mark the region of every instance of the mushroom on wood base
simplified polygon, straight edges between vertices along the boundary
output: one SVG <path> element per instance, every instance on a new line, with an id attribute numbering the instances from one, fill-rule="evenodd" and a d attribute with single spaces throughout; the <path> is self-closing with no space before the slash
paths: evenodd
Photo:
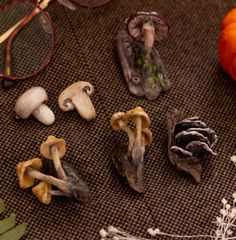
<path id="1" fill-rule="evenodd" d="M 128 137 L 128 143 L 119 143 L 115 148 L 112 155 L 112 159 L 117 169 L 121 176 L 125 177 L 127 181 L 131 188 L 140 193 L 144 192 L 145 185 L 144 180 L 144 159 L 145 147 L 151 144 L 152 140 L 152 133 L 148 128 L 150 125 L 150 120 L 148 116 L 145 112 L 140 106 L 125 113 L 123 112 L 114 113 L 110 120 L 111 127 L 116 131 L 122 130 L 127 133 Z M 129 120 L 132 120 L 136 125 L 135 129 L 131 129 L 128 125 Z"/>
<path id="2" fill-rule="evenodd" d="M 218 140 L 216 133 L 212 129 L 208 128 L 204 122 L 200 121 L 198 117 L 186 118 L 185 117 L 182 111 L 176 109 L 171 112 L 167 113 L 168 144 L 168 151 L 169 159 L 172 164 L 177 166 L 178 169 L 182 170 L 191 174 L 196 182 L 200 184 L 202 170 L 201 159 L 208 155 L 217 155 L 213 152 L 212 148 Z"/>
<path id="3" fill-rule="evenodd" d="M 131 93 L 139 97 L 144 96 L 149 100 L 153 100 L 157 99 L 161 92 L 169 90 L 171 85 L 163 64 L 161 60 L 158 52 L 154 45 L 153 45 L 155 41 L 160 41 L 167 35 L 169 30 L 168 26 L 163 19 L 158 13 L 150 12 L 151 13 L 140 12 L 127 18 L 127 31 L 125 30 L 118 32 L 117 39 L 117 44 L 118 54 L 127 84 Z"/>

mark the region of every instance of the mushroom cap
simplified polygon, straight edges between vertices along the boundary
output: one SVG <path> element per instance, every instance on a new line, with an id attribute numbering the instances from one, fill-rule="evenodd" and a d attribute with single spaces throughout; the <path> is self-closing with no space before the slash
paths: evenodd
<path id="1" fill-rule="evenodd" d="M 72 97 L 76 95 L 78 92 L 82 92 L 82 91 L 89 96 L 93 94 L 94 90 L 94 89 L 93 85 L 88 82 L 82 81 L 80 81 L 73 84 L 68 87 L 61 93 L 59 97 L 58 102 L 60 109 L 66 112 L 69 111 L 74 110 L 75 108 L 74 104 L 71 101 Z"/>
<path id="2" fill-rule="evenodd" d="M 40 148 L 40 152 L 45 158 L 53 160 L 52 159 L 52 154 L 50 148 L 51 146 L 56 145 L 58 150 L 59 156 L 61 158 L 65 155 L 66 149 L 66 144 L 64 139 L 57 138 L 53 136 L 49 136 L 46 141 L 41 144 Z"/>
<path id="3" fill-rule="evenodd" d="M 33 111 L 39 107 L 42 103 L 48 100 L 48 97 L 46 91 L 41 87 L 32 87 L 22 94 L 17 100 L 15 105 L 15 109 L 16 115 L 20 118 L 25 119 L 29 117 Z"/>
<path id="4" fill-rule="evenodd" d="M 50 204 L 51 200 L 51 184 L 48 183 L 44 181 L 41 181 L 39 184 L 32 189 L 33 194 L 37 197 L 39 201 L 46 205 Z"/>
<path id="5" fill-rule="evenodd" d="M 117 131 L 121 130 L 120 126 L 119 125 L 119 121 L 123 121 L 126 126 L 128 123 L 128 118 L 127 118 L 125 113 L 123 112 L 118 112 L 114 114 L 113 114 L 110 120 L 110 124 L 113 130 Z"/>
<path id="6" fill-rule="evenodd" d="M 142 135 L 145 139 L 145 146 L 149 146 L 152 142 L 153 138 L 152 136 L 152 132 L 147 128 L 143 129 L 142 130 Z"/>
<path id="7" fill-rule="evenodd" d="M 150 124 L 150 119 L 149 117 L 143 109 L 144 108 L 138 107 L 135 108 L 127 112 L 126 113 L 127 117 L 133 120 L 134 122 L 137 117 L 141 117 L 142 121 L 142 128 L 149 128 Z"/>
<path id="8" fill-rule="evenodd" d="M 27 167 L 30 167 L 36 170 L 40 170 L 42 167 L 42 163 L 41 159 L 37 158 L 33 158 L 33 159 L 26 161 L 18 163 L 16 166 L 17 173 L 19 181 L 20 188 L 25 189 L 31 187 L 34 183 L 34 178 L 30 176 L 26 173 Z"/>
<path id="9" fill-rule="evenodd" d="M 160 14 L 156 12 L 139 12 L 131 16 L 126 19 L 127 29 L 130 35 L 136 39 L 136 40 L 144 42 L 144 37 L 142 33 L 142 25 L 148 22 L 152 22 L 153 26 L 154 26 L 155 32 L 154 40 L 159 42 L 165 38 L 168 34 L 169 30 L 169 26 L 168 25 Z"/>

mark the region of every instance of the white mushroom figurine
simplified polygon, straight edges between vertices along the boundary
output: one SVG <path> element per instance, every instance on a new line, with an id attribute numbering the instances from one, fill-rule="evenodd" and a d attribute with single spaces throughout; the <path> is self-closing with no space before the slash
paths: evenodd
<path id="1" fill-rule="evenodd" d="M 26 119 L 32 114 L 37 120 L 46 125 L 50 125 L 51 124 L 55 121 L 55 117 L 53 112 L 52 111 L 44 102 L 48 100 L 48 97 L 46 91 L 41 87 L 33 87 L 24 92 L 17 100 L 15 106 L 15 112 L 18 118 Z"/>
<path id="2" fill-rule="evenodd" d="M 94 89 L 93 85 L 87 82 L 83 81 L 79 81 L 71 85 L 64 90 L 60 95 L 58 101 L 59 106 L 62 111 L 70 111 L 75 109 L 76 108 L 78 112 L 85 120 L 89 121 L 95 118 L 96 116 L 96 112 L 94 107 L 90 98 L 94 91 Z"/>

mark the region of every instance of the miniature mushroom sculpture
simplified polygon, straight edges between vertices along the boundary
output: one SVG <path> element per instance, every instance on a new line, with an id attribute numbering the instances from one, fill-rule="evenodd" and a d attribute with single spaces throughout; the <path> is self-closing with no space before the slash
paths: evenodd
<path id="1" fill-rule="evenodd" d="M 168 134 L 169 138 L 168 151 L 169 159 L 172 164 L 177 166 L 179 169 L 189 173 L 193 176 L 194 179 L 198 184 L 201 180 L 201 173 L 202 171 L 201 160 L 208 155 L 216 155 L 212 149 L 216 143 L 218 138 L 216 134 L 212 129 L 208 128 L 206 124 L 197 117 L 192 117 L 186 118 L 182 111 L 176 109 L 167 114 L 167 122 Z"/>
<path id="2" fill-rule="evenodd" d="M 125 131 L 128 135 L 129 141 L 129 147 L 128 145 L 129 153 L 133 147 L 133 146 L 135 139 L 133 131 L 129 128 L 128 124 L 128 120 L 127 115 L 123 112 L 119 112 L 114 114 L 113 114 L 110 120 L 110 124 L 113 130 L 117 131 L 121 130 Z"/>
<path id="3" fill-rule="evenodd" d="M 76 199 L 78 201 L 85 203 L 89 201 L 90 195 L 90 191 L 86 182 L 82 179 L 74 168 L 70 164 L 65 161 L 61 162 L 60 157 L 64 156 L 66 148 L 65 147 L 65 140 L 57 138 L 53 136 L 49 136 L 45 142 L 41 145 L 40 150 L 41 154 L 47 158 L 53 160 L 53 168 L 51 164 L 45 164 L 44 168 L 42 168 L 42 161 L 38 158 L 23 162 L 17 164 L 17 171 L 19 180 L 19 184 L 22 189 L 30 187 L 34 184 L 34 180 L 36 179 L 40 181 L 40 183 L 32 189 L 34 195 L 43 203 L 48 205 L 51 201 L 51 196 L 65 196 Z M 48 175 L 40 171 L 42 169 L 48 173 L 52 175 Z M 52 186 L 56 187 L 56 190 L 52 190 Z M 54 172 L 56 172 L 57 177 L 54 177 Z"/>
<path id="4" fill-rule="evenodd" d="M 55 121 L 55 117 L 54 114 L 48 106 L 43 103 L 48 100 L 48 97 L 46 91 L 41 87 L 33 87 L 28 90 L 22 95 L 20 96 L 16 102 L 15 107 L 15 112 L 18 118 L 26 119 L 32 114 L 37 120 L 46 125 L 50 125 L 51 124 Z"/>
<path id="5" fill-rule="evenodd" d="M 38 200 L 44 204 L 48 205 L 49 203 L 50 205 L 52 197 L 51 190 L 51 184 L 48 183 L 44 181 L 41 181 L 39 184 L 32 189 L 33 194 L 37 197 Z"/>
<path id="6" fill-rule="evenodd" d="M 66 88 L 60 95 L 58 101 L 60 109 L 65 112 L 73 110 L 76 108 L 78 112 L 85 120 L 90 121 L 96 117 L 96 112 L 91 100 L 90 97 L 93 93 L 94 92 L 94 88 L 92 84 L 91 84 L 87 82 L 81 81 L 73 84 Z"/>
<path id="7" fill-rule="evenodd" d="M 30 187 L 34 185 L 35 178 L 27 174 L 27 168 L 30 167 L 35 170 L 40 171 L 42 167 L 42 163 L 41 159 L 37 158 L 33 158 L 33 159 L 19 163 L 17 164 L 16 168 L 19 181 L 20 188 L 25 189 Z"/>
<path id="8" fill-rule="evenodd" d="M 40 153 L 46 158 L 52 160 L 56 171 L 58 173 L 58 177 L 62 179 L 66 179 L 66 175 L 63 168 L 62 169 L 60 158 L 61 158 L 65 155 L 66 149 L 66 144 L 64 139 L 57 138 L 53 136 L 49 136 L 46 141 L 41 144 L 40 149 Z"/>
<path id="9" fill-rule="evenodd" d="M 144 42 L 145 49 L 149 55 L 150 56 L 151 51 L 153 47 L 154 42 L 156 41 L 160 42 L 162 40 L 167 36 L 169 32 L 169 28 L 162 16 L 159 13 L 155 12 L 139 12 L 134 15 L 130 16 L 126 21 L 129 34 L 137 40 L 140 41 Z"/>
<path id="10" fill-rule="evenodd" d="M 126 19 L 126 30 L 119 31 L 117 35 L 117 44 L 118 54 L 127 84 L 131 93 L 139 97 L 144 96 L 149 100 L 156 100 L 162 91 L 166 91 L 170 89 L 170 82 L 159 54 L 153 42 L 160 42 L 169 33 L 169 28 L 164 19 L 160 15 L 159 13 L 153 12 L 139 12 Z"/>
<path id="11" fill-rule="evenodd" d="M 135 163 L 136 161 L 137 163 L 143 161 L 142 142 L 142 129 L 148 128 L 150 125 L 150 119 L 143 109 L 141 107 L 137 107 L 137 108 L 131 110 L 126 113 L 128 118 L 129 118 L 136 124 L 135 133 L 135 140 L 134 145 L 132 149 L 132 157 Z"/>
<path id="12" fill-rule="evenodd" d="M 115 131 L 122 130 L 128 134 L 129 142 L 128 144 L 122 142 L 117 145 L 114 150 L 112 156 L 113 161 L 118 171 L 122 176 L 126 178 L 130 186 L 136 191 L 140 193 L 144 192 L 144 159 L 145 147 L 151 144 L 152 140 L 152 133 L 148 128 L 150 125 L 150 120 L 148 116 L 145 112 L 140 106 L 125 113 L 122 112 L 116 113 L 112 116 L 110 122 L 111 126 Z M 136 125 L 135 129 L 131 129 L 128 125 L 128 120 L 132 120 Z"/>

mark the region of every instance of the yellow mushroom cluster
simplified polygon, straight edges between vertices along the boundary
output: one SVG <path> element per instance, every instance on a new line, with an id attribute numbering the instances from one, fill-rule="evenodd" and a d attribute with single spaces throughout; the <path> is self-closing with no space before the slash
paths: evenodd
<path id="1" fill-rule="evenodd" d="M 118 145 L 113 155 L 113 160 L 121 175 L 127 178 L 128 182 L 133 189 L 139 192 L 144 192 L 143 168 L 143 164 L 145 149 L 145 147 L 152 143 L 152 133 L 149 129 L 150 125 L 150 119 L 146 112 L 140 107 L 137 107 L 126 112 L 120 112 L 113 114 L 110 120 L 110 124 L 113 130 L 118 131 L 122 131 L 126 132 L 128 136 L 128 140 L 127 149 L 124 150 L 124 145 Z M 135 125 L 134 129 L 129 126 L 129 121 L 132 121 Z"/>
<path id="2" fill-rule="evenodd" d="M 40 147 L 40 151 L 41 155 L 47 159 L 52 160 L 53 164 L 53 169 L 49 170 L 55 170 L 57 177 L 45 174 L 41 171 L 43 163 L 40 158 L 34 158 L 30 160 L 24 161 L 17 164 L 16 168 L 18 176 L 20 188 L 24 189 L 32 187 L 37 179 L 39 181 L 38 185 L 34 186 L 32 189 L 33 194 L 38 198 L 38 200 L 44 204 L 50 204 L 53 195 L 56 196 L 65 196 L 76 199 L 81 202 L 85 202 L 89 199 L 90 193 L 89 189 L 86 183 L 77 173 L 69 163 L 65 162 L 61 162 L 61 158 L 65 155 L 66 151 L 66 144 L 64 139 L 57 138 L 53 136 L 49 136 L 46 141 L 42 143 Z M 52 187 L 56 188 L 54 191 Z"/>

